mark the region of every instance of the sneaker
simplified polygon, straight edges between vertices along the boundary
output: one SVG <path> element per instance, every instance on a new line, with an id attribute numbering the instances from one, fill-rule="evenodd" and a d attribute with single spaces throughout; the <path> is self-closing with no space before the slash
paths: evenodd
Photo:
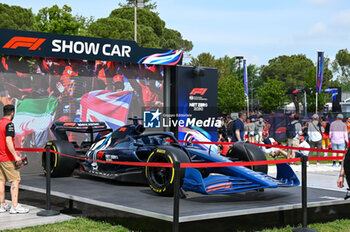
<path id="1" fill-rule="evenodd" d="M 0 208 L 0 213 L 2 213 L 10 210 L 11 206 L 10 208 L 10 205 L 6 204 L 7 205 L 2 205 L 1 203 Z"/>
<path id="2" fill-rule="evenodd" d="M 342 165 L 343 164 L 339 164 L 338 167 L 341 167 Z"/>
<path id="3" fill-rule="evenodd" d="M 317 161 L 316 166 L 319 166 L 321 164 L 318 162 Z"/>
<path id="4" fill-rule="evenodd" d="M 333 163 L 332 167 L 336 167 L 336 165 L 337 164 Z"/>
<path id="5" fill-rule="evenodd" d="M 12 214 L 24 214 L 29 212 L 29 209 L 27 208 L 22 207 L 19 203 L 16 207 L 14 207 L 12 206 L 9 213 Z"/>

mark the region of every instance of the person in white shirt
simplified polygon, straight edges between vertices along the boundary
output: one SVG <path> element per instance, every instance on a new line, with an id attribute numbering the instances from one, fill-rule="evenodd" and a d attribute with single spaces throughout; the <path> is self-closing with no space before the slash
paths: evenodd
<path id="1" fill-rule="evenodd" d="M 299 147 L 302 148 L 310 148 L 310 146 L 308 142 L 306 141 L 305 140 L 304 136 L 301 136 L 299 137 L 300 141 Z M 303 156 L 307 156 L 309 155 L 309 151 L 305 150 L 300 150 L 296 152 L 295 153 L 295 157 L 299 158 L 299 157 Z"/>
<path id="2" fill-rule="evenodd" d="M 324 132 L 324 129 L 319 121 L 319 116 L 316 114 L 314 114 L 310 123 L 309 122 L 308 131 L 310 148 L 313 148 L 322 149 L 322 132 Z M 320 152 L 317 152 L 317 157 L 320 157 Z M 319 165 L 319 161 L 318 160 L 317 165 Z"/>
<path id="3" fill-rule="evenodd" d="M 300 139 L 300 143 L 299 143 L 298 147 L 303 148 L 310 148 L 310 146 L 308 142 L 306 141 L 305 140 L 304 136 L 300 136 L 299 139 Z M 277 156 L 282 155 L 288 156 L 287 152 L 282 149 L 275 148 L 279 150 L 273 151 L 271 156 L 274 158 Z M 302 156 L 307 156 L 309 155 L 309 151 L 303 150 L 299 150 L 299 151 L 294 152 L 295 156 L 291 158 L 298 158 Z M 294 164 L 296 163 L 291 163 Z"/>
<path id="4" fill-rule="evenodd" d="M 256 136 L 255 140 L 257 143 L 261 142 L 263 138 L 263 134 L 264 128 L 266 125 L 264 121 L 264 119 L 261 115 L 258 120 L 258 121 L 255 122 L 255 126 Z"/>
<path id="5" fill-rule="evenodd" d="M 248 139 L 249 143 L 255 143 L 255 120 L 251 119 L 247 119 L 247 124 L 245 125 L 247 133 L 248 133 Z"/>

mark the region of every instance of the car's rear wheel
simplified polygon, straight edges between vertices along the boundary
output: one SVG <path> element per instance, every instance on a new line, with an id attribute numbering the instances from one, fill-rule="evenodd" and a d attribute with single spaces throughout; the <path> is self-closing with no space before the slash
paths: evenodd
<path id="1" fill-rule="evenodd" d="M 56 153 L 50 152 L 50 162 L 51 176 L 54 177 L 66 177 L 71 175 L 74 169 L 77 165 L 77 160 L 71 157 L 64 156 Z M 46 143 L 45 148 L 48 147 L 52 150 L 57 152 L 71 156 L 76 157 L 76 153 L 73 144 L 67 141 L 63 140 L 53 140 L 55 141 L 50 141 Z M 46 173 L 46 152 L 43 152 L 42 157 L 42 166 L 44 170 L 45 175 Z"/>
<path id="2" fill-rule="evenodd" d="M 265 161 L 266 157 L 264 153 L 258 146 L 252 144 L 240 142 L 239 143 L 235 143 L 229 150 L 227 153 L 226 157 L 230 158 L 234 160 L 245 161 Z M 268 170 L 268 165 L 258 165 L 254 166 L 246 166 L 249 168 L 257 172 L 261 172 L 267 174 Z"/>
<path id="3" fill-rule="evenodd" d="M 174 189 L 174 182 L 175 172 L 174 168 L 166 167 L 146 167 L 145 174 L 151 190 L 160 195 L 165 196 L 172 196 Z M 150 163 L 154 162 L 159 163 L 172 163 L 176 162 L 185 163 L 191 162 L 186 153 L 182 150 L 178 148 L 170 146 L 162 146 L 154 150 L 148 158 L 147 162 Z M 180 186 L 182 186 L 183 180 L 185 173 L 185 169 L 180 169 Z"/>

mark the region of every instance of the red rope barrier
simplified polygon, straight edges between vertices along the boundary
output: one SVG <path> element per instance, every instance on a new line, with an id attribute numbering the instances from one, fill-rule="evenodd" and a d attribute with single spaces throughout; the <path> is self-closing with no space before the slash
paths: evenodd
<path id="1" fill-rule="evenodd" d="M 45 149 L 35 148 L 17 148 L 14 150 L 19 151 L 34 152 L 45 152 L 46 150 Z"/>
<path id="2" fill-rule="evenodd" d="M 300 158 L 295 158 L 293 159 L 270 160 L 264 161 L 256 161 L 236 162 L 232 162 L 210 163 L 181 163 L 180 168 L 198 168 L 221 167 L 245 166 L 254 166 L 261 165 L 276 164 L 296 162 L 300 162 Z M 49 151 L 52 153 L 56 153 L 56 154 L 76 159 L 87 161 L 103 163 L 132 166 L 155 167 L 161 167 L 172 168 L 174 164 L 170 163 L 155 163 L 139 162 L 117 161 L 109 161 L 90 159 L 82 157 L 78 157 L 65 154 L 51 150 Z M 343 160 L 343 157 L 309 157 L 308 160 L 311 161 L 317 161 L 338 160 Z M 16 148 L 17 151 L 38 152 L 45 152 L 45 149 L 27 148 Z"/>
<path id="3" fill-rule="evenodd" d="M 103 163 L 114 164 L 124 165 L 133 166 L 142 166 L 147 167 L 145 166 L 152 167 L 173 167 L 173 164 L 171 163 L 156 163 L 138 162 L 119 161 L 109 161 L 90 159 L 81 157 L 77 157 L 65 154 L 51 150 L 50 151 L 50 152 L 58 154 L 64 156 L 77 159 L 88 161 Z"/>
<path id="4" fill-rule="evenodd" d="M 302 160 L 299 158 L 295 158 L 293 159 L 273 160 L 261 161 L 257 161 L 237 162 L 231 162 L 211 163 L 181 163 L 180 166 L 182 168 L 199 168 L 218 167 L 224 167 L 243 166 L 255 166 L 259 165 L 276 164 L 286 163 L 293 162 L 299 162 Z"/>
<path id="5" fill-rule="evenodd" d="M 270 147 L 283 149 L 294 150 L 302 150 L 316 152 L 320 152 L 337 153 L 346 153 L 346 151 L 336 150 L 317 149 L 309 148 L 294 147 L 278 145 L 261 144 L 255 143 L 250 143 L 257 146 Z M 212 142 L 192 141 L 189 143 L 196 144 L 205 144 L 222 145 L 232 145 L 236 143 L 234 142 Z M 180 140 L 179 143 L 186 143 L 189 141 L 184 141 Z"/>
<path id="6" fill-rule="evenodd" d="M 344 157 L 342 156 L 338 157 L 310 157 L 309 156 L 308 161 L 326 161 L 339 160 L 343 160 Z"/>

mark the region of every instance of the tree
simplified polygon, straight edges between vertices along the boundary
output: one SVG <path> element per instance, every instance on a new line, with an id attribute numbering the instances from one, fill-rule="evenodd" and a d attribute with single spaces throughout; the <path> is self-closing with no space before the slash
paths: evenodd
<path id="1" fill-rule="evenodd" d="M 180 49 L 186 52 L 188 52 L 192 50 L 193 48 L 193 44 L 191 41 L 183 39 L 181 33 L 177 31 L 172 29 L 164 28 L 162 35 L 160 38 L 160 47 L 164 49 Z"/>
<path id="2" fill-rule="evenodd" d="M 313 62 L 304 55 L 293 55 L 289 56 L 283 55 L 270 60 L 269 61 L 267 66 L 263 66 L 262 69 L 261 76 L 263 81 L 267 81 L 267 78 L 277 78 L 284 83 L 286 88 L 292 88 L 304 86 L 304 79 L 307 75 L 310 69 L 315 69 Z"/>
<path id="3" fill-rule="evenodd" d="M 153 11 L 151 10 L 156 10 L 157 6 L 157 4 L 156 3 L 152 3 L 152 0 L 144 0 L 144 8 L 146 8 L 148 10 Z M 136 0 L 126 0 L 126 3 L 122 4 L 124 3 L 119 3 L 119 6 L 122 7 L 134 7 Z"/>
<path id="4" fill-rule="evenodd" d="M 257 98 L 259 99 L 260 105 L 261 108 L 264 113 L 270 113 L 271 111 L 275 111 L 280 109 L 284 104 L 285 98 L 286 100 L 285 92 L 286 92 L 284 83 L 276 78 L 277 79 L 274 79 L 267 77 L 267 81 L 264 82 L 258 89 L 257 94 L 258 94 Z"/>
<path id="5" fill-rule="evenodd" d="M 316 99 L 315 82 L 316 70 L 310 70 L 308 74 L 305 79 L 305 88 L 311 89 L 312 90 L 310 94 L 307 94 L 307 111 L 310 112 L 315 112 L 316 110 Z M 322 92 L 318 94 L 318 111 L 321 110 L 326 103 L 329 99 L 328 94 L 323 91 L 325 90 L 327 85 L 323 84 L 322 87 Z"/>
<path id="6" fill-rule="evenodd" d="M 71 15 L 72 8 L 66 5 L 64 5 L 61 10 L 56 4 L 50 8 L 46 7 L 39 10 L 38 14 L 35 17 L 35 21 L 34 25 L 36 30 L 41 32 L 62 34 L 77 35 L 79 34 L 79 29 L 83 26 L 84 22 L 80 21 L 75 17 Z"/>
<path id="7" fill-rule="evenodd" d="M 350 75 L 350 54 L 347 49 L 342 49 L 337 52 L 334 63 L 336 67 L 338 70 L 340 69 L 342 76 L 349 77 Z"/>
<path id="8" fill-rule="evenodd" d="M 192 57 L 188 65 L 195 66 L 212 67 L 216 67 L 216 61 L 215 56 L 214 56 L 209 53 L 201 53 L 195 58 Z M 220 73 L 220 71 L 217 72 Z"/>
<path id="9" fill-rule="evenodd" d="M 192 50 L 193 46 L 192 42 L 187 40 L 183 39 L 180 32 L 165 27 L 165 22 L 159 17 L 157 13 L 151 11 L 147 8 L 137 9 L 137 30 L 138 44 L 143 47 L 148 47 L 168 49 L 180 49 L 186 51 Z M 88 29 L 88 34 L 91 36 L 127 40 L 133 40 L 134 34 L 134 9 L 128 5 L 121 5 L 124 7 L 113 10 L 107 18 L 102 18 L 91 24 Z"/>
<path id="10" fill-rule="evenodd" d="M 0 28 L 8 29 L 23 30 L 33 30 L 34 16 L 31 9 L 27 9 L 17 6 L 10 6 L 6 4 L 1 4 L 0 2 Z"/>
<path id="11" fill-rule="evenodd" d="M 289 56 L 280 56 L 270 60 L 268 65 L 262 67 L 261 77 L 263 81 L 266 81 L 268 77 L 271 78 L 276 78 L 283 82 L 286 90 L 291 88 L 302 87 L 307 86 L 307 87 L 315 89 L 316 83 L 316 74 L 315 72 L 316 68 L 313 62 L 304 55 L 293 55 Z M 324 66 L 323 85 L 321 86 L 327 86 L 333 76 L 333 74 L 329 67 L 330 62 L 328 58 L 325 58 Z M 302 98 L 294 95 L 291 95 L 293 103 L 295 104 L 296 112 L 299 112 L 299 103 Z M 319 106 L 324 101 L 322 96 L 320 96 L 319 101 Z M 315 105 L 311 105 L 307 107 L 315 108 Z"/>
<path id="12" fill-rule="evenodd" d="M 109 17 L 107 18 L 102 18 L 91 24 L 88 29 L 88 35 L 92 36 L 104 38 L 118 39 L 129 40 L 134 40 L 134 31 L 133 33 L 134 27 L 133 22 L 128 20 L 116 17 Z M 160 44 L 159 37 L 154 33 L 153 28 L 142 25 L 138 25 L 138 44 L 143 47 L 160 48 Z"/>
<path id="13" fill-rule="evenodd" d="M 219 79 L 218 84 L 218 110 L 219 112 L 228 114 L 232 112 L 237 112 L 243 109 L 245 105 L 244 86 L 242 82 L 239 81 L 237 76 L 224 76 Z"/>
<path id="14" fill-rule="evenodd" d="M 348 50 L 346 49 L 342 49 L 337 52 L 334 62 L 333 61 L 332 66 L 334 71 L 341 74 L 341 75 L 337 77 L 337 81 L 339 85 L 342 89 L 342 91 L 350 91 L 350 54 Z"/>
<path id="15" fill-rule="evenodd" d="M 87 17 L 82 16 L 80 15 L 76 15 L 75 17 L 78 22 L 79 22 L 81 26 L 79 28 L 78 35 L 83 36 L 88 36 L 88 29 L 89 27 L 95 20 L 93 16 Z"/>

